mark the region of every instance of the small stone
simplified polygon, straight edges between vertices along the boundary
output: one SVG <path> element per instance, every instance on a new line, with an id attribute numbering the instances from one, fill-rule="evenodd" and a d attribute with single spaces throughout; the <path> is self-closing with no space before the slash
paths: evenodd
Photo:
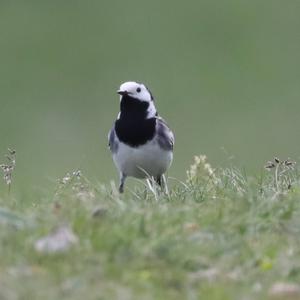
<path id="1" fill-rule="evenodd" d="M 41 238 L 36 241 L 34 246 L 36 251 L 42 253 L 51 254 L 55 253 L 66 252 L 72 246 L 78 242 L 78 238 L 77 237 L 69 226 L 64 225 L 55 230 L 54 232 L 46 236 Z"/>
<path id="2" fill-rule="evenodd" d="M 107 213 L 107 209 L 105 208 L 99 207 L 95 209 L 94 209 L 92 213 L 92 217 L 96 218 L 100 218 L 105 216 Z"/>

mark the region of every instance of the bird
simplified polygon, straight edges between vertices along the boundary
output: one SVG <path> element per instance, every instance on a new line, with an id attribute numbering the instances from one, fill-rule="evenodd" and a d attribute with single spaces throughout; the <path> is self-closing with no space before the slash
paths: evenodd
<path id="1" fill-rule="evenodd" d="M 163 119 L 159 116 L 155 106 L 155 101 L 153 95 L 145 84 L 133 81 L 129 81 L 122 84 L 117 92 L 120 99 L 120 111 L 108 135 L 109 145 L 113 160 L 119 172 L 120 177 L 119 188 L 119 192 L 123 194 L 126 177 L 132 177 L 142 179 L 153 179 L 162 188 L 165 183 L 165 179 L 164 175 L 171 165 L 173 158 L 174 134 Z"/>

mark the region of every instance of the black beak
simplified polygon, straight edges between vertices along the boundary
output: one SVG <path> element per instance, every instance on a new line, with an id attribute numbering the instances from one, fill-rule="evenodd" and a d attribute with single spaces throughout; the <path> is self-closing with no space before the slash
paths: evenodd
<path id="1" fill-rule="evenodd" d="M 125 89 L 125 91 L 119 90 L 116 92 L 120 95 L 125 96 L 123 95 L 128 95 L 128 93 Z"/>

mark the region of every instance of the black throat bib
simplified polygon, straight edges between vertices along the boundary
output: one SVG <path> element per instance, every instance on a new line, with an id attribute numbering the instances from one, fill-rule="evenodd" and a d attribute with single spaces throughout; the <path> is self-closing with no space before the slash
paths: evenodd
<path id="1" fill-rule="evenodd" d="M 142 145 L 151 140 L 154 136 L 156 123 L 156 118 L 151 118 L 147 119 L 147 110 L 149 106 L 149 103 L 138 100 L 127 95 L 124 95 L 121 100 L 120 107 L 120 117 L 115 123 L 115 128 L 116 134 L 120 141 L 128 145 L 133 147 L 137 147 Z"/>

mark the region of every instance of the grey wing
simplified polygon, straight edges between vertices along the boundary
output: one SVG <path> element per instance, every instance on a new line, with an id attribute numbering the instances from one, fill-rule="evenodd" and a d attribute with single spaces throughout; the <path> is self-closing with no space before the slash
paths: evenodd
<path id="1" fill-rule="evenodd" d="M 162 118 L 158 117 L 157 116 L 156 128 L 158 145 L 165 150 L 172 151 L 174 146 L 174 143 L 175 141 L 173 132 L 172 132 L 166 123 Z"/>
<path id="2" fill-rule="evenodd" d="M 109 131 L 108 135 L 109 147 L 112 153 L 113 153 L 117 152 L 118 148 L 118 139 L 115 132 L 115 128 L 114 127 Z"/>

